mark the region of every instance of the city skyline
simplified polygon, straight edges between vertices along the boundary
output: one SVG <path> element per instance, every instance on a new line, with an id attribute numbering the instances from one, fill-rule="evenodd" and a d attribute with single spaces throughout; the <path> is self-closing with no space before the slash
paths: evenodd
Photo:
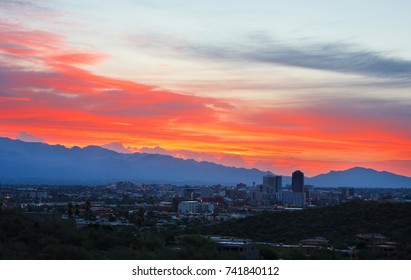
<path id="1" fill-rule="evenodd" d="M 183 1 L 61 1 L 47 0 L 40 3 L 33 1 L 0 1 L 0 136 L 70 146 L 105 145 L 109 148 L 125 146 L 124 152 L 158 153 L 233 166 L 269 170 L 277 174 L 288 174 L 300 168 L 308 176 L 360 166 L 411 176 L 411 136 L 409 126 L 411 103 L 409 93 L 411 86 L 411 43 L 405 27 L 411 24 L 407 13 L 411 4 L 406 1 L 348 1 L 333 3 L 322 1 L 275 3 L 271 1 L 209 1 L 200 4 Z"/>

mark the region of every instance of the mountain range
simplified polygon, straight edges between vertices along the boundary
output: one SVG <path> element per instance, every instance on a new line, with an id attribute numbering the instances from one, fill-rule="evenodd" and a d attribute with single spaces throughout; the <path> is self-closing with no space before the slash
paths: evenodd
<path id="1" fill-rule="evenodd" d="M 97 146 L 89 146 L 82 148 L 76 147 L 68 148 L 61 145 L 50 145 L 43 143 L 31 143 L 0 137 L 0 183 L 5 184 L 101 184 L 125 180 L 131 180 L 136 182 L 147 183 L 202 184 L 224 184 L 231 185 L 242 182 L 250 186 L 254 181 L 257 185 L 262 183 L 262 177 L 268 173 L 255 169 L 229 167 L 209 162 L 199 162 L 192 160 L 186 160 L 165 155 L 140 153 L 126 154 L 117 152 Z M 305 183 L 317 186 L 328 186 L 335 187 L 339 186 L 370 187 L 411 187 L 411 178 L 387 172 L 380 172 L 370 169 L 357 167 L 343 171 L 333 171 L 310 178 L 306 178 Z M 283 176 L 283 184 L 288 184 L 292 180 L 287 176 Z"/>
<path id="2" fill-rule="evenodd" d="M 411 178 L 409 177 L 399 175 L 384 171 L 377 171 L 372 169 L 359 167 L 355 167 L 350 169 L 342 171 L 332 171 L 326 174 L 317 175 L 317 176 L 310 178 L 306 181 L 310 184 L 317 186 L 324 186 L 333 187 L 344 186 L 367 187 L 395 187 L 399 188 L 406 187 L 411 187 Z"/>

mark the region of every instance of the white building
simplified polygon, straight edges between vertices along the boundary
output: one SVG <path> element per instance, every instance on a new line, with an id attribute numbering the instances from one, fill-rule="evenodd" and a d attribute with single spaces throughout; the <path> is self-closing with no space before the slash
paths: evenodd
<path id="1" fill-rule="evenodd" d="M 214 204 L 208 203 L 201 203 L 197 201 L 183 201 L 179 203 L 178 208 L 178 212 L 181 213 L 187 214 L 202 213 L 214 213 Z"/>
<path id="2" fill-rule="evenodd" d="M 305 193 L 287 192 L 280 192 L 275 194 L 276 201 L 282 204 L 282 205 L 300 207 L 304 207 L 306 204 L 306 195 Z"/>

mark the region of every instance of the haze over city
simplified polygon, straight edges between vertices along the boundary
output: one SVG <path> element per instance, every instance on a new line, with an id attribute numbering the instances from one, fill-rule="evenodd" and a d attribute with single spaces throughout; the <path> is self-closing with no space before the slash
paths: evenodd
<path id="1" fill-rule="evenodd" d="M 347 1 L 337 3 L 329 1 L 193 1 L 163 0 L 137 1 L 6 1 L 0 0 L 0 136 L 32 142 L 78 146 L 98 145 L 126 153 L 140 152 L 165 154 L 181 158 L 215 162 L 230 166 L 253 168 L 287 175 L 300 168 L 308 176 L 359 166 L 411 176 L 411 96 L 411 40 L 407 27 L 411 25 L 409 1 Z"/>

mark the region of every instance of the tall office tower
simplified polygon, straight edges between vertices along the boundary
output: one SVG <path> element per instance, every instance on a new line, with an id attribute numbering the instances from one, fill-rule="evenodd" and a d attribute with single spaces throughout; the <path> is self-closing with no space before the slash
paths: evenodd
<path id="1" fill-rule="evenodd" d="M 281 191 L 282 187 L 282 176 L 275 176 L 275 178 L 276 192 L 277 192 Z"/>
<path id="2" fill-rule="evenodd" d="M 267 186 L 271 186 L 274 187 L 275 185 L 275 176 L 270 174 L 263 176 L 263 185 Z"/>
<path id="3" fill-rule="evenodd" d="M 299 170 L 298 170 L 292 173 L 292 191 L 295 192 L 302 193 L 304 190 L 304 173 Z"/>
<path id="4" fill-rule="evenodd" d="M 282 186 L 282 176 L 277 176 L 269 174 L 264 176 L 263 177 L 263 185 L 265 186 L 272 187 L 274 191 L 274 192 L 278 192 L 281 190 Z"/>

